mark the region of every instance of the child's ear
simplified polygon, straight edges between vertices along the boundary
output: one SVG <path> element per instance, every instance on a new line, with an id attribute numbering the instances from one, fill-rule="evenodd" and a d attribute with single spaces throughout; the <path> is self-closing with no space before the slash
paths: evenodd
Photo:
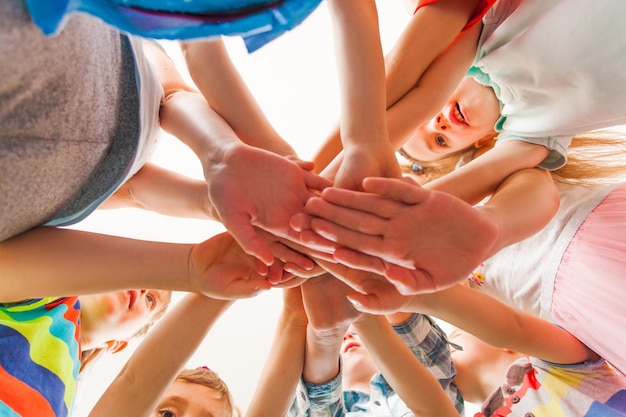
<path id="1" fill-rule="evenodd" d="M 123 350 L 128 346 L 128 342 L 127 341 L 117 340 L 113 340 L 111 341 L 107 341 L 106 344 L 106 349 L 107 353 L 114 354 L 119 352 Z"/>
<path id="2" fill-rule="evenodd" d="M 496 140 L 494 136 L 490 134 L 481 139 L 477 141 L 473 144 L 474 150 L 472 155 L 472 159 L 476 158 L 488 151 L 494 147 Z"/>
<path id="3" fill-rule="evenodd" d="M 485 147 L 492 148 L 495 144 L 495 139 L 494 134 L 490 134 L 477 141 L 472 145 L 477 149 Z"/>

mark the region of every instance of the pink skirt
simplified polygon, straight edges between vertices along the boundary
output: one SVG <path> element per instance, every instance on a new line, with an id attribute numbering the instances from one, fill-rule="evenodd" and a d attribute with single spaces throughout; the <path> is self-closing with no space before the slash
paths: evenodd
<path id="1" fill-rule="evenodd" d="M 557 272 L 555 279 L 551 313 L 555 321 L 580 339 L 585 344 L 607 360 L 620 374 L 626 376 L 626 184 L 617 188 L 589 215 L 575 234 L 564 255 Z"/>

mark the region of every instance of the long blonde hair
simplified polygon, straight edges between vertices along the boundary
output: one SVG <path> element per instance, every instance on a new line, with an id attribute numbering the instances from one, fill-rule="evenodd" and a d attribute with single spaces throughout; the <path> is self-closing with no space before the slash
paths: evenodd
<path id="1" fill-rule="evenodd" d="M 596 130 L 575 136 L 568 150 L 568 159 L 567 164 L 551 173 L 555 181 L 588 186 L 592 185 L 618 183 L 626 181 L 626 126 L 618 126 L 612 128 Z M 416 176 L 420 183 L 426 183 L 442 176 L 454 170 L 461 159 L 468 157 L 472 160 L 476 149 L 469 149 L 464 153 L 458 153 L 433 162 L 423 162 L 404 156 L 406 161 L 401 164 L 403 172 Z M 493 139 L 492 147 L 497 139 Z"/>

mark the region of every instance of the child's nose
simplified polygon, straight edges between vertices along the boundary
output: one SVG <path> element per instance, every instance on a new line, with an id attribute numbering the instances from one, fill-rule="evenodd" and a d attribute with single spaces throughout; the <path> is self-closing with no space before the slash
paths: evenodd
<path id="1" fill-rule="evenodd" d="M 440 113 L 436 118 L 436 122 L 435 124 L 437 129 L 441 130 L 439 131 L 444 131 L 448 129 L 449 127 L 449 123 L 447 119 Z"/>

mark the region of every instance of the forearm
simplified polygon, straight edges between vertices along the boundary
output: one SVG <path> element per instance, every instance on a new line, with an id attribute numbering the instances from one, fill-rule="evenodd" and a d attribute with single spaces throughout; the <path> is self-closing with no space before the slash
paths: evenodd
<path id="1" fill-rule="evenodd" d="M 453 93 L 465 75 L 474 58 L 478 38 L 480 34 L 481 25 L 476 25 L 459 36 L 432 61 L 419 76 L 412 85 L 403 84 L 401 73 L 408 71 L 407 62 L 400 63 L 397 68 L 390 68 L 387 75 L 388 101 L 387 119 L 389 139 L 395 149 L 399 148 L 419 126 L 428 120 L 438 112 Z M 439 30 L 432 31 L 439 36 Z M 420 54 L 414 54 L 414 59 Z"/>
<path id="2" fill-rule="evenodd" d="M 178 91 L 166 97 L 163 101 L 160 112 L 160 122 L 163 129 L 177 138 L 191 149 L 199 158 L 203 165 L 211 161 L 218 162 L 229 147 L 242 143 L 227 122 L 209 106 L 205 99 L 198 92 Z"/>
<path id="3" fill-rule="evenodd" d="M 315 166 L 314 172 L 319 173 L 325 170 L 329 165 L 341 152 L 343 148 L 341 142 L 341 136 L 340 138 L 339 128 L 336 128 L 323 143 L 313 156 L 312 161 L 314 162 Z"/>
<path id="4" fill-rule="evenodd" d="M 457 285 L 446 290 L 426 295 L 413 296 L 408 309 L 437 317 L 476 336 L 491 345 L 512 350 L 557 363 L 579 363 L 594 357 L 593 353 L 568 332 L 547 321 L 512 308 L 488 295 L 469 287 Z"/>
<path id="5" fill-rule="evenodd" d="M 319 331 L 314 329 L 310 324 L 307 328 L 305 355 L 302 377 L 305 382 L 319 384 L 327 382 L 336 377 L 339 372 L 339 360 L 342 342 L 347 328 L 339 328 L 328 330 Z"/>
<path id="6" fill-rule="evenodd" d="M 276 328 L 273 342 L 267 359 L 256 388 L 254 395 L 246 412 L 246 417 L 273 417 L 286 415 L 301 377 L 304 363 L 305 342 L 307 325 L 293 315 L 283 313 L 279 318 Z"/>
<path id="7" fill-rule="evenodd" d="M 328 5 L 332 20 L 338 69 L 341 103 L 341 114 L 340 125 L 343 148 L 353 146 L 365 146 L 387 140 L 385 112 L 386 107 L 385 72 L 380 38 L 376 5 L 374 1 L 350 0 L 330 0 Z"/>
<path id="8" fill-rule="evenodd" d="M 151 415 L 159 399 L 194 352 L 223 312 L 231 305 L 230 301 L 216 300 L 195 294 L 189 294 L 175 306 L 147 336 L 92 410 L 89 417 L 106 416 L 130 416 L 135 417 Z"/>
<path id="9" fill-rule="evenodd" d="M 520 141 L 508 141 L 497 146 L 475 159 L 448 174 L 426 184 L 424 188 L 433 189 L 451 194 L 473 205 L 482 201 L 485 197 L 490 196 L 498 189 L 502 190 L 504 181 L 512 175 L 522 170 L 536 167 L 548 154 L 548 150 L 542 146 Z"/>
<path id="10" fill-rule="evenodd" d="M 175 172 L 170 171 L 153 164 L 146 164 L 143 168 L 127 181 L 109 198 L 99 208 L 107 209 L 128 207 L 139 208 L 170 216 L 205 219 L 211 219 L 211 211 L 209 202 L 206 182 L 186 177 Z"/>
<path id="11" fill-rule="evenodd" d="M 509 177 L 504 181 L 485 205 L 476 208 L 495 221 L 498 226 L 498 238 L 491 251 L 492 255 L 502 248 L 522 240 L 536 233 L 548 224 L 558 209 L 560 197 L 549 172 L 536 168 L 520 170 Z"/>
<path id="12" fill-rule="evenodd" d="M 132 288 L 144 288 L 191 291 L 188 267 L 192 245 L 144 241 L 66 229 L 45 227 L 32 230 L 0 243 L 0 301 L 9 302 L 38 297 L 75 295 L 99 293 Z"/>
<path id="13" fill-rule="evenodd" d="M 436 378 L 419 360 L 394 331 L 383 316 L 364 315 L 361 319 L 355 321 L 354 325 L 361 339 L 367 347 L 379 370 L 402 400 L 413 412 L 417 416 L 458 416 L 458 413 Z M 416 380 L 419 386 L 416 390 Z"/>
<path id="14" fill-rule="evenodd" d="M 459 0 L 433 2 L 420 8 L 412 17 L 392 49 L 386 56 L 387 82 L 387 107 L 391 107 L 395 103 L 420 82 L 421 77 L 436 58 L 456 37 L 466 24 L 478 0 L 467 1 Z"/>
<path id="15" fill-rule="evenodd" d="M 283 155 L 295 155 L 293 148 L 284 141 L 269 122 L 235 67 L 222 40 L 218 40 L 184 43 L 182 47 L 189 71 L 195 83 L 212 108 L 231 126 L 241 140 L 250 145 L 262 148 Z"/>

